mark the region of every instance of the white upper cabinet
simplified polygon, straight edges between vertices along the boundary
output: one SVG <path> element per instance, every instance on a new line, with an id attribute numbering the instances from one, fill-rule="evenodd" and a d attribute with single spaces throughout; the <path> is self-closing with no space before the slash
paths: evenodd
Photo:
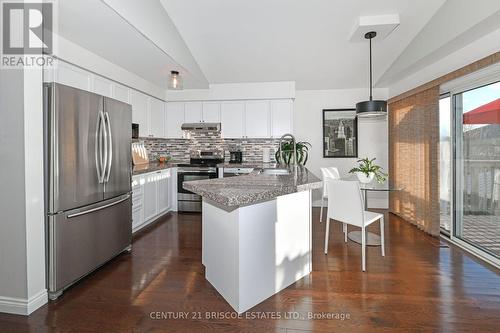
<path id="1" fill-rule="evenodd" d="M 202 118 L 203 122 L 206 122 L 217 123 L 221 121 L 220 108 L 220 102 L 203 102 L 202 111 Z"/>
<path id="2" fill-rule="evenodd" d="M 161 138 L 165 137 L 165 118 L 164 102 L 155 98 L 150 98 L 149 112 L 150 130 L 149 136 L 152 137 Z"/>
<path id="3" fill-rule="evenodd" d="M 239 138 L 243 137 L 244 133 L 244 125 L 245 102 L 241 101 L 229 101 L 221 103 L 221 123 L 222 128 L 221 130 L 221 134 L 223 138 Z"/>
<path id="4" fill-rule="evenodd" d="M 265 100 L 266 101 L 247 101 L 245 107 L 245 137 L 252 138 L 266 138 L 270 137 L 270 106 L 269 101 Z"/>
<path id="5" fill-rule="evenodd" d="M 195 123 L 202 122 L 203 118 L 202 113 L 202 102 L 188 102 L 186 103 L 185 104 L 185 122 L 188 123 Z"/>
<path id="6" fill-rule="evenodd" d="M 126 87 L 117 83 L 114 83 L 113 86 L 113 98 L 120 101 L 127 103 L 131 102 L 130 101 L 129 92 L 129 88 Z"/>
<path id="7" fill-rule="evenodd" d="M 132 122 L 139 124 L 139 137 L 145 137 L 149 135 L 149 131 L 148 110 L 148 101 L 149 97 L 142 93 L 131 89 L 130 96 L 130 103 L 132 106 Z"/>
<path id="8" fill-rule="evenodd" d="M 278 138 L 285 134 L 292 133 L 293 129 L 293 101 L 288 99 L 284 100 L 273 100 L 270 102 L 271 112 L 271 137 Z"/>
<path id="9" fill-rule="evenodd" d="M 90 87 L 91 83 L 91 74 L 88 72 L 75 66 L 69 64 L 59 60 L 56 75 L 56 82 L 69 86 L 87 91 L 91 91 Z"/>
<path id="10" fill-rule="evenodd" d="M 182 134 L 181 126 L 185 121 L 184 102 L 170 102 L 166 104 L 166 138 L 182 138 Z"/>
<path id="11" fill-rule="evenodd" d="M 113 85 L 112 81 L 96 75 L 92 75 L 92 87 L 93 87 L 92 91 L 97 94 L 112 98 L 113 96 Z"/>

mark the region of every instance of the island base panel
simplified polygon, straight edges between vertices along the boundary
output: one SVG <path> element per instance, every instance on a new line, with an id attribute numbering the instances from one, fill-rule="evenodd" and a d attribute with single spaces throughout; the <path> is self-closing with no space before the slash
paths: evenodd
<path id="1" fill-rule="evenodd" d="M 277 197 L 273 200 L 238 208 L 229 212 L 206 200 L 203 201 L 202 244 L 202 261 L 205 266 L 205 277 L 238 313 L 242 313 L 310 273 L 312 269 L 311 222 L 311 191 L 305 191 Z"/>

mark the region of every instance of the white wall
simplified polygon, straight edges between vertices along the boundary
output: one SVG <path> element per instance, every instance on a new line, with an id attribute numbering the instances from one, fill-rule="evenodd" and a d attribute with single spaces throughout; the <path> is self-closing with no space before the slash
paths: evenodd
<path id="1" fill-rule="evenodd" d="M 0 72 L 0 115 L 2 120 L 0 124 L 0 162 L 1 166 L 0 179 L 0 209 L 2 213 L 0 220 L 0 300 L 4 297 L 26 297 L 26 289 L 24 284 L 16 282 L 22 277 L 26 275 L 26 268 L 25 264 L 26 256 L 25 222 L 24 183 L 24 135 L 24 116 L 23 101 L 24 95 L 23 88 L 24 80 L 22 71 L 16 70 L 2 70 Z"/>
<path id="2" fill-rule="evenodd" d="M 217 84 L 211 84 L 209 89 L 196 89 L 180 90 L 176 91 L 172 90 L 167 91 L 167 101 L 211 100 L 233 100 L 256 99 L 289 99 L 295 97 L 295 81 L 283 81 L 281 82 L 269 82 L 247 83 Z"/>
<path id="3" fill-rule="evenodd" d="M 0 131 L 0 164 L 2 168 L 0 175 L 0 209 L 2 213 L 0 224 L 0 311 L 19 314 L 29 314 L 47 302 L 47 294 L 45 280 L 45 254 L 43 166 L 42 79 L 41 70 L 32 69 L 24 70 L 2 70 L 0 72 L 0 116 L 2 120 Z"/>
<path id="4" fill-rule="evenodd" d="M 334 166 L 338 168 L 342 176 L 346 176 L 348 171 L 356 165 L 357 158 L 323 158 L 322 149 L 323 145 L 322 130 L 322 109 L 355 108 L 356 103 L 367 99 L 368 95 L 367 89 L 339 89 L 337 90 L 306 90 L 296 91 L 296 97 L 294 105 L 294 134 L 297 140 L 310 142 L 312 146 L 309 159 L 306 166 L 319 177 L 321 176 L 320 167 L 329 166 Z M 358 122 L 358 157 L 377 157 L 376 162 L 388 171 L 388 141 L 387 120 L 360 120 Z M 383 193 L 370 193 L 369 202 L 370 207 L 388 208 L 387 195 Z M 374 99 L 387 99 L 388 89 L 375 89 L 374 94 Z M 318 207 L 320 195 L 318 190 L 313 194 L 314 204 Z"/>

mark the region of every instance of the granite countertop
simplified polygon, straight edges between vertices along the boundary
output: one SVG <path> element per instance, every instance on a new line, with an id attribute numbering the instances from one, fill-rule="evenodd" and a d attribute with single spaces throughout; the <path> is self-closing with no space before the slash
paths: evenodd
<path id="1" fill-rule="evenodd" d="M 149 162 L 151 163 L 140 165 L 134 165 L 133 167 L 132 174 L 133 176 L 137 175 L 142 174 L 158 171 L 170 168 L 177 167 L 177 163 L 168 162 L 164 163 L 156 162 Z"/>
<path id="2" fill-rule="evenodd" d="M 298 166 L 296 173 L 293 167 L 290 168 L 291 173 L 287 175 L 268 175 L 260 173 L 262 168 L 257 168 L 252 172 L 248 174 L 234 177 L 221 178 L 206 180 L 190 181 L 182 183 L 184 188 L 216 203 L 229 208 L 235 208 L 239 206 L 244 206 L 274 199 L 279 196 L 308 190 L 321 188 L 323 182 L 304 166 Z"/>

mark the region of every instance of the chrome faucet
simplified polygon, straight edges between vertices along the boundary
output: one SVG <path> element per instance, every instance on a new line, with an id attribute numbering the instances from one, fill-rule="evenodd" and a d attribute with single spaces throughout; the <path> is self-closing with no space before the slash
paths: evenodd
<path id="1" fill-rule="evenodd" d="M 281 157 L 284 162 L 285 160 L 283 155 L 282 144 L 283 140 L 288 137 L 292 139 L 293 147 L 293 162 L 294 166 L 297 166 L 296 146 L 296 141 L 295 137 L 291 134 L 287 133 L 288 134 L 284 134 L 280 139 L 279 145 L 279 149 L 281 153 Z"/>

